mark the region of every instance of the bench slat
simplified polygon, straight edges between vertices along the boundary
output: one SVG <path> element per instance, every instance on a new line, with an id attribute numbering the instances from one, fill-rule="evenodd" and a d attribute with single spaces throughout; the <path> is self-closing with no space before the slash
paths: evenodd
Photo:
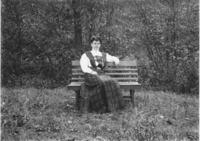
<path id="1" fill-rule="evenodd" d="M 142 85 L 140 83 L 136 82 L 119 82 L 119 85 Z M 72 82 L 68 85 L 69 87 L 74 86 L 82 86 L 80 85 L 84 82 Z"/>
<path id="2" fill-rule="evenodd" d="M 127 90 L 139 88 L 141 85 L 140 83 L 136 82 L 119 82 L 120 87 L 124 89 L 128 89 Z M 83 82 L 71 82 L 68 86 L 69 89 L 75 90 L 79 90 L 81 85 Z"/>
<path id="3" fill-rule="evenodd" d="M 138 69 L 126 68 L 108 68 L 105 70 L 106 72 L 115 71 L 113 72 L 123 71 L 127 72 L 128 71 L 133 72 L 137 72 Z M 81 68 L 72 68 L 72 72 L 75 72 L 73 71 L 78 72 L 82 72 Z"/>
<path id="4" fill-rule="evenodd" d="M 118 81 L 137 81 L 137 78 L 134 78 L 130 77 L 132 78 L 126 77 L 128 78 L 124 77 L 114 77 L 116 78 L 111 78 Z M 72 81 L 83 81 L 85 79 L 83 78 L 72 78 Z"/>
<path id="5" fill-rule="evenodd" d="M 126 73 L 120 73 L 112 72 L 109 72 L 105 73 L 106 75 L 113 76 L 134 76 L 132 75 L 137 76 L 138 76 L 138 73 L 128 73 L 130 72 Z M 72 75 L 75 76 L 82 76 L 85 74 L 81 72 L 73 72 Z"/>
<path id="6" fill-rule="evenodd" d="M 121 62 L 117 65 L 120 66 L 137 66 L 137 64 L 136 60 L 132 60 L 134 61 L 119 61 Z M 72 66 L 80 66 L 80 61 L 79 60 L 76 60 L 72 61 Z M 108 66 L 112 66 L 115 64 L 113 63 L 107 63 Z"/>

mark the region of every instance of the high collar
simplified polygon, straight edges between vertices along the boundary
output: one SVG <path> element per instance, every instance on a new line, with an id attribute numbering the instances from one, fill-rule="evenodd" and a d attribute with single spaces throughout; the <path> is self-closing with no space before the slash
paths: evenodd
<path id="1" fill-rule="evenodd" d="M 98 50 L 91 50 L 92 55 L 95 56 L 102 56 L 102 53 Z"/>
<path id="2" fill-rule="evenodd" d="M 93 54 L 99 54 L 102 53 L 98 50 L 96 50 L 92 49 L 91 52 Z"/>

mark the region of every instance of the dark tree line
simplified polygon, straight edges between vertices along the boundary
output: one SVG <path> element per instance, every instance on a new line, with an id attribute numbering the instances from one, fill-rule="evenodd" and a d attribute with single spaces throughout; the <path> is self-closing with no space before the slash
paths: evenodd
<path id="1" fill-rule="evenodd" d="M 71 73 L 70 62 L 74 59 L 79 59 L 81 54 L 86 50 L 90 49 L 89 42 L 90 37 L 94 34 L 99 34 L 103 39 L 102 50 L 121 57 L 132 56 L 138 60 L 139 66 L 140 80 L 143 86 L 157 86 L 161 88 L 182 92 L 189 92 L 198 93 L 198 36 L 199 32 L 198 25 L 198 0 L 151 0 L 147 1 L 141 0 L 69 0 L 2 0 L 2 84 L 5 86 L 27 86 L 50 87 L 64 86 L 69 83 Z"/>

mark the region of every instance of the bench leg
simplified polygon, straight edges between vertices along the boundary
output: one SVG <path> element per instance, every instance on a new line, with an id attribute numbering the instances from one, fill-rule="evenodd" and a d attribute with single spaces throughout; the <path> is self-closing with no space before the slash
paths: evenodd
<path id="1" fill-rule="evenodd" d="M 75 91 L 76 93 L 76 104 L 77 110 L 80 110 L 80 90 Z"/>
<path id="2" fill-rule="evenodd" d="M 130 91 L 130 96 L 133 107 L 135 107 L 134 96 L 135 91 L 136 90 L 132 89 Z"/>

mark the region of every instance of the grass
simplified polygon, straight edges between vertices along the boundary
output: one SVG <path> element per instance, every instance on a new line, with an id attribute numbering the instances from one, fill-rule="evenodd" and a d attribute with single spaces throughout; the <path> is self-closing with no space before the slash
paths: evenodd
<path id="1" fill-rule="evenodd" d="M 48 141 L 114 141 L 174 141 L 195 141 L 199 140 L 198 131 L 199 120 L 198 115 L 198 96 L 178 95 L 174 93 L 158 91 L 138 91 L 135 95 L 135 108 L 132 108 L 128 103 L 126 108 L 122 111 L 114 113 L 98 114 L 93 113 L 85 114 L 80 114 L 75 107 L 75 93 L 64 88 L 52 89 L 54 90 L 46 89 L 37 89 L 33 88 L 19 89 L 12 89 L 2 88 L 1 112 L 2 116 L 1 126 L 2 136 L 1 134 L 2 141 L 10 141 L 14 140 L 27 141 L 35 141 L 39 140 Z"/>

